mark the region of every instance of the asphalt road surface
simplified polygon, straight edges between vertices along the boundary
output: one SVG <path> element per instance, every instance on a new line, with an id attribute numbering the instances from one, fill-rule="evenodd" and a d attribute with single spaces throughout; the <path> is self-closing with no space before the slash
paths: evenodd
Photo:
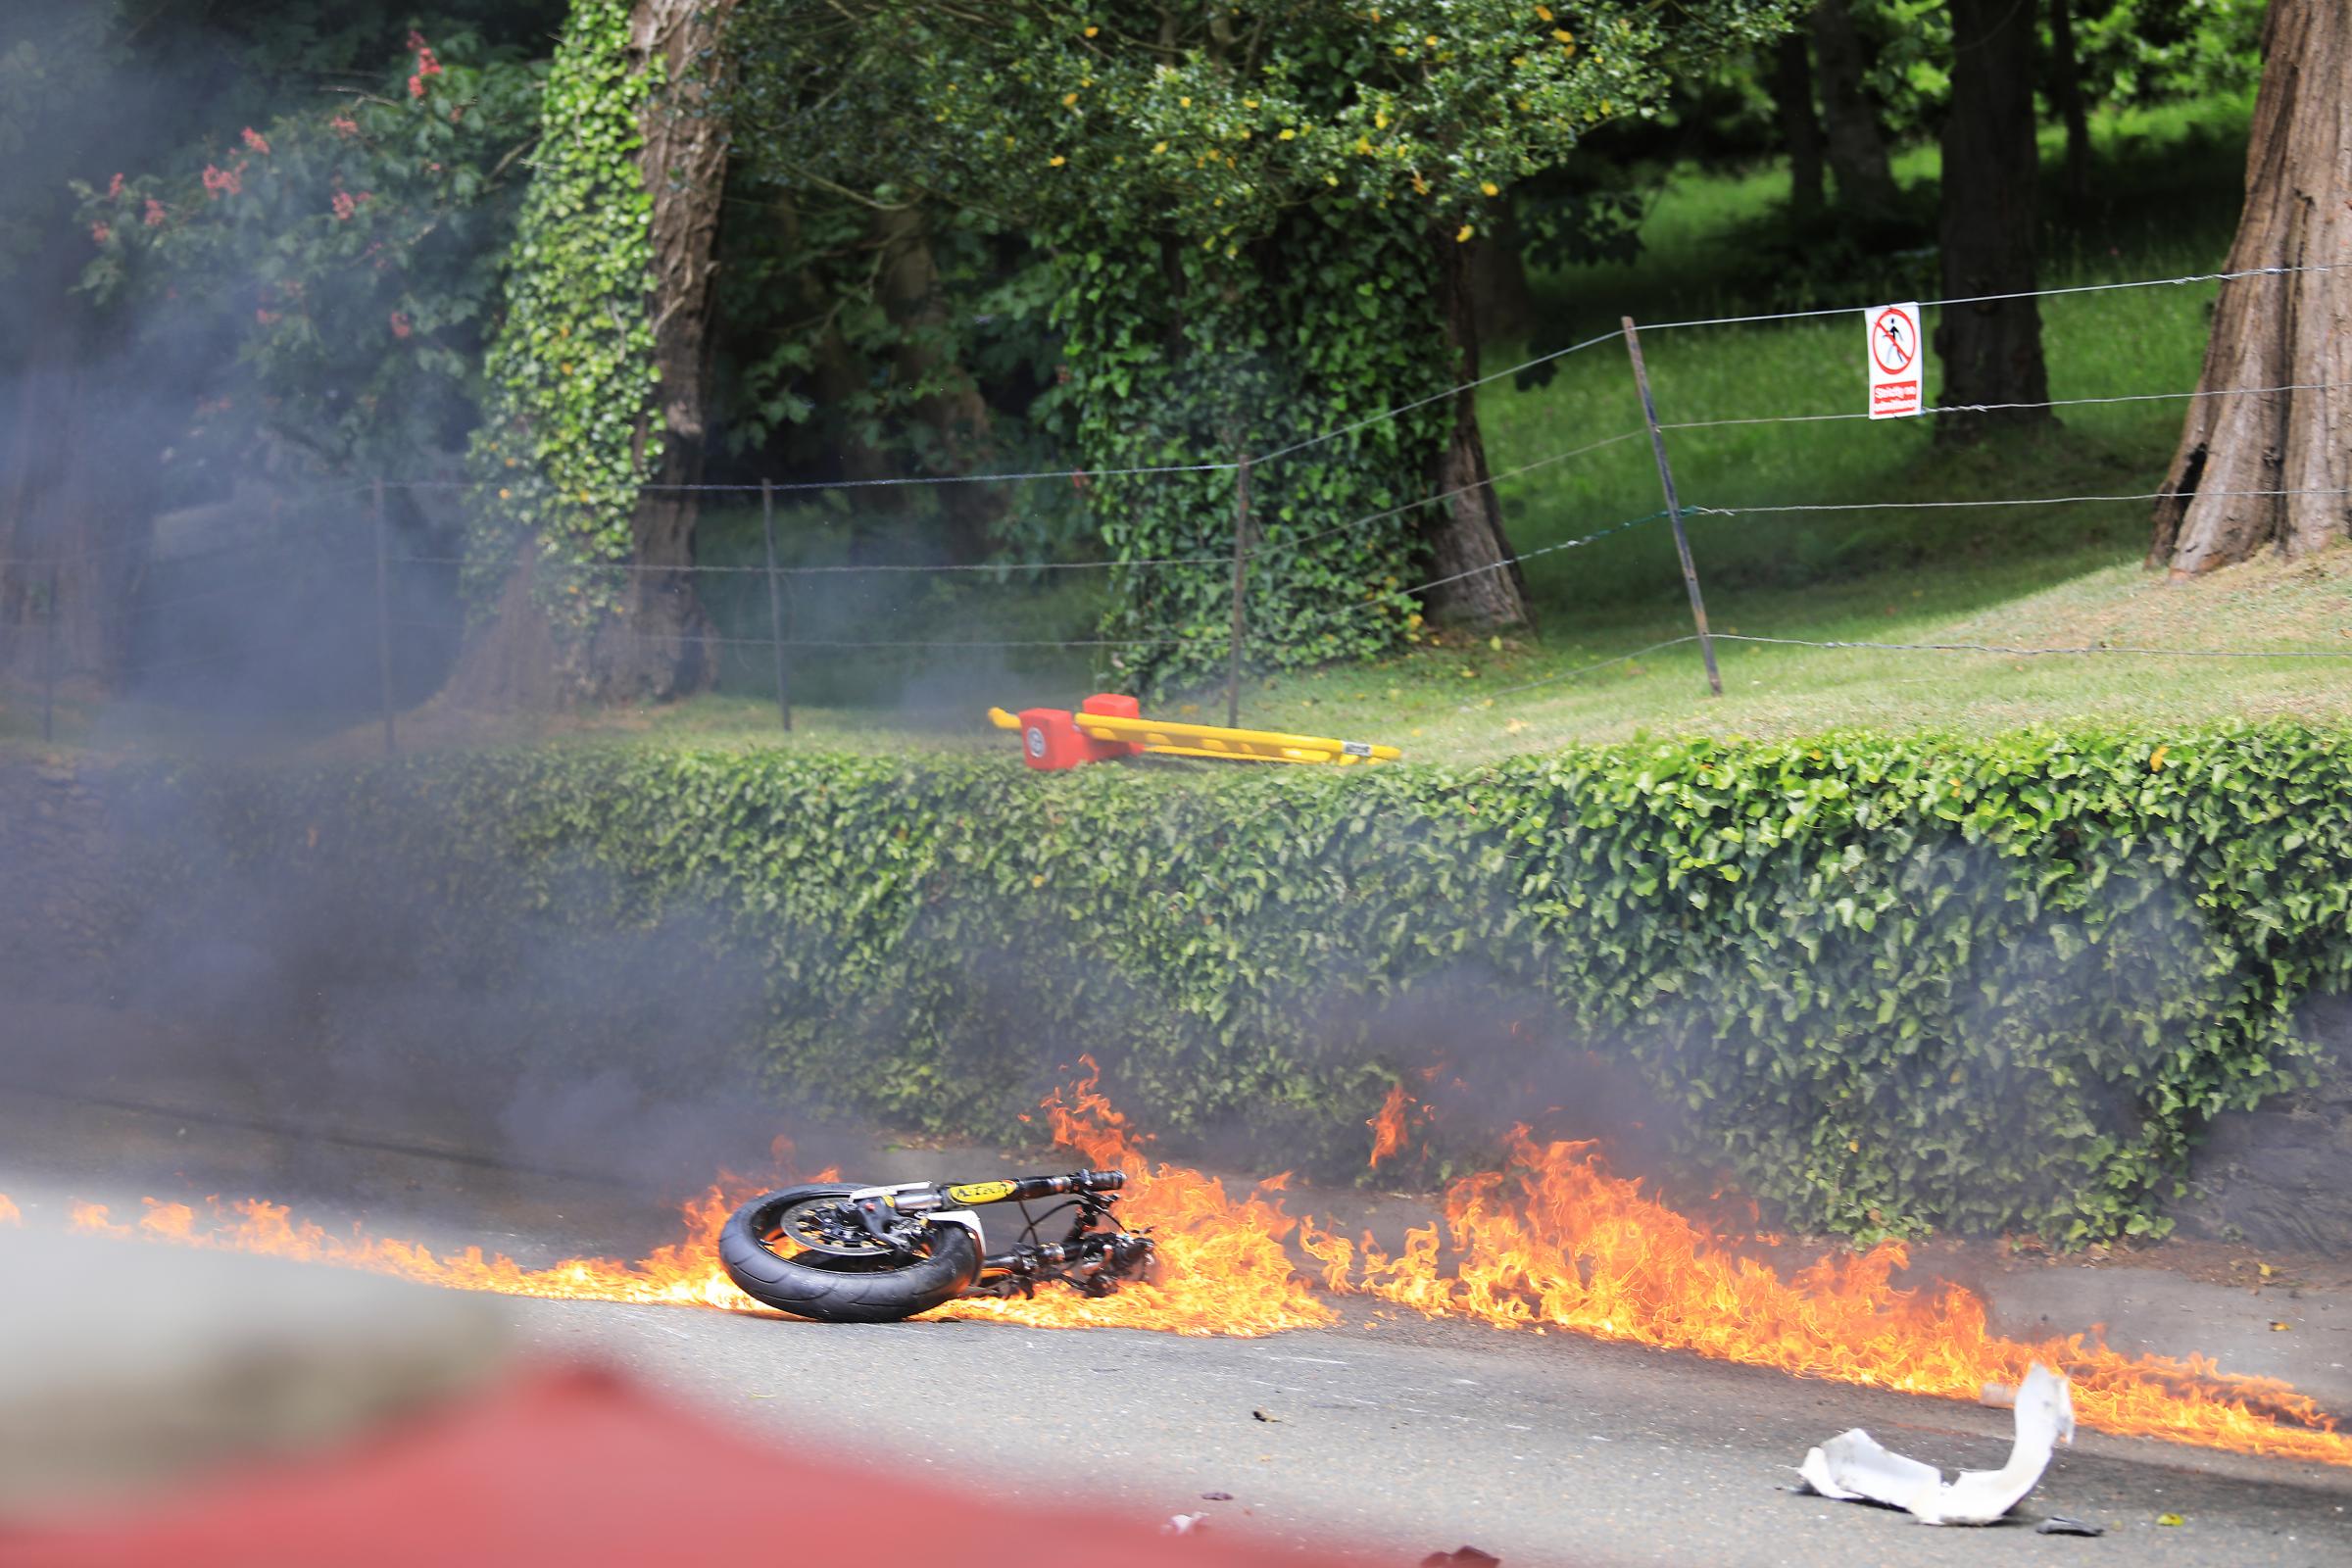
<path id="1" fill-rule="evenodd" d="M 1301 1543 L 1355 1543 L 1399 1565 L 1469 1544 L 1511 1564 L 1842 1565 L 1851 1564 L 2352 1565 L 2352 1472 L 2082 1432 L 2009 1524 L 1985 1530 L 1933 1529 L 1892 1513 L 1788 1492 L 1806 1446 L 1860 1424 L 1895 1449 L 1952 1467 L 1995 1468 L 2007 1454 L 2007 1412 L 1800 1380 L 1685 1355 L 1352 1309 L 1344 1327 L 1250 1341 L 939 1321 L 845 1328 L 723 1312 L 514 1299 L 502 1305 L 525 1347 L 609 1360 L 682 1398 L 874 1463 L 875 1495 L 846 1505 L 888 1506 L 889 1477 L 906 1470 L 1040 1504 L 1086 1496 L 1154 1519 L 1203 1512 L 1211 1528 Z M 25 1205 L 27 1225 L 52 1223 L 68 1194 L 134 1208 L 142 1192 L 270 1192 L 322 1220 L 364 1216 L 372 1230 L 452 1244 L 474 1240 L 534 1261 L 574 1250 L 626 1250 L 646 1238 L 617 1230 L 621 1198 L 573 1177 L 516 1172 L 396 1147 L 283 1147 L 267 1131 L 19 1096 L 0 1105 L 0 1189 Z M 2105 1525 L 2103 1540 L 2035 1535 L 2030 1521 L 2051 1512 Z"/>

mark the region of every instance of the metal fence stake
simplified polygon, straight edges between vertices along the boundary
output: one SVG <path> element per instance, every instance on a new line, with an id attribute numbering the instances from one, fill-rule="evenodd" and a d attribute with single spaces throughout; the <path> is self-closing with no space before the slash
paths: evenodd
<path id="1" fill-rule="evenodd" d="M 1722 688 L 1700 586 L 1687 538 L 1674 480 L 1644 365 L 1636 323 L 1629 316 L 1621 318 L 1634 375 L 1639 390 L 1692 612 L 1697 637 L 1711 693 L 1721 697 Z"/>
<path id="2" fill-rule="evenodd" d="M 59 610 L 60 568 L 52 564 L 47 579 L 44 616 L 42 735 L 45 745 L 54 739 L 54 697 L 57 662 L 57 625 Z"/>
<path id="3" fill-rule="evenodd" d="M 1241 457 L 1237 468 L 1237 519 L 1233 573 L 1227 727 L 1238 727 L 1238 706 L 1245 643 L 1245 586 L 1251 520 L 1250 508 L 1250 460 L 1246 454 Z"/>
<path id="4" fill-rule="evenodd" d="M 773 485 L 763 477 L 761 484 L 763 532 L 765 546 L 766 579 L 769 602 L 777 698 L 782 729 L 789 733 L 793 726 L 790 701 L 781 590 L 777 571 L 774 532 Z"/>
<path id="5" fill-rule="evenodd" d="M 379 677 L 379 694 L 385 757 L 389 760 L 397 754 L 388 594 L 388 544 L 383 481 L 378 477 L 372 486 L 377 647 Z"/>

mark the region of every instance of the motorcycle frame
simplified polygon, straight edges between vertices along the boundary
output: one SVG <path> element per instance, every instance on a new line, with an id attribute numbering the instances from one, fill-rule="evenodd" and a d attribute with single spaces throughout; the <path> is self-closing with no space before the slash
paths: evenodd
<path id="1" fill-rule="evenodd" d="M 1097 1272 L 1120 1262 L 1118 1238 L 1131 1238 L 1141 1243 L 1149 1257 L 1150 1239 L 1121 1225 L 1110 1210 L 1114 1200 L 1104 1195 L 1124 1185 L 1123 1172 L 1082 1172 L 1071 1175 L 966 1183 L 905 1182 L 857 1189 L 844 1197 L 848 1202 L 881 1199 L 895 1210 L 918 1216 L 924 1224 L 952 1224 L 969 1232 L 982 1262 L 962 1296 L 1004 1296 L 1004 1283 L 1016 1284 L 1023 1295 L 1031 1294 L 1036 1281 L 1056 1279 L 1085 1291 L 1085 1281 L 1060 1272 L 1073 1263 L 1097 1262 Z M 1023 1233 L 1031 1239 L 1000 1253 L 988 1254 L 985 1233 L 974 1207 L 1008 1202 L 1025 1205 L 1027 1200 L 1073 1196 L 1080 1209 L 1068 1238 L 1059 1244 L 1036 1241 L 1036 1220 L 1030 1220 Z M 935 1195 L 961 1207 L 904 1206 L 899 1200 L 905 1195 Z M 1108 1232 L 1092 1231 L 1096 1220 L 1108 1220 Z M 1086 1247 L 1089 1238 L 1100 1238 L 1101 1246 Z"/>

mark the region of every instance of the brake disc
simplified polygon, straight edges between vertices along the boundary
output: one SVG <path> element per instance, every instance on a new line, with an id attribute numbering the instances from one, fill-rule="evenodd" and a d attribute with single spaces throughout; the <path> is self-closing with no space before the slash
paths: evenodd
<path id="1" fill-rule="evenodd" d="M 897 1220 L 887 1227 L 902 1245 L 898 1249 L 867 1231 L 852 1200 L 839 1198 L 811 1198 L 788 1206 L 777 1218 L 776 1233 L 799 1249 L 834 1256 L 869 1260 L 877 1260 L 922 1251 L 922 1221 L 911 1218 Z"/>

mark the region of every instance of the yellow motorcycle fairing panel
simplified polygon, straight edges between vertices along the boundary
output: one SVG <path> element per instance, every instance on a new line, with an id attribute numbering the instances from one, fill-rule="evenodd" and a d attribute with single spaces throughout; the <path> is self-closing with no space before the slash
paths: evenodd
<path id="1" fill-rule="evenodd" d="M 949 1186 L 944 1189 L 945 1196 L 957 1204 L 972 1206 L 1002 1201 L 1010 1197 L 1016 1188 L 1012 1181 L 995 1181 Z"/>

